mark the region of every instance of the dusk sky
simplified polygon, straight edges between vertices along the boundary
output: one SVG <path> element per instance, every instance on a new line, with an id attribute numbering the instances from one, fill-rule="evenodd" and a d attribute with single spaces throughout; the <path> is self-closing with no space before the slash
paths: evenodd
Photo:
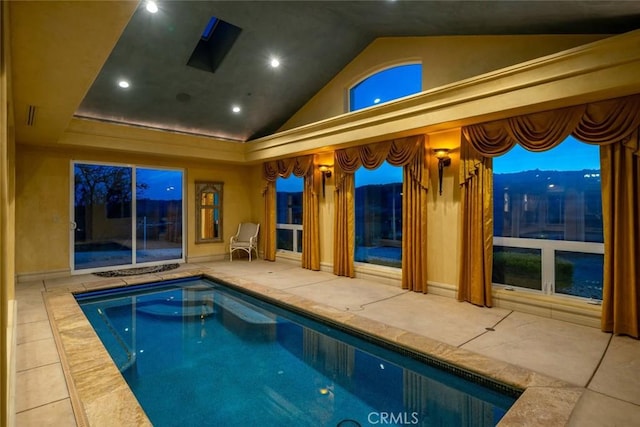
<path id="1" fill-rule="evenodd" d="M 537 153 L 532 153 L 517 145 L 504 155 L 493 159 L 493 173 L 509 173 L 539 169 L 546 171 L 573 171 L 587 169 L 600 169 L 599 158 L 599 147 L 581 142 L 572 137 L 568 137 L 563 143 L 551 150 Z"/>
<path id="2" fill-rule="evenodd" d="M 180 200 L 182 197 L 182 171 L 174 170 L 150 169 L 136 168 L 137 182 L 147 184 L 149 188 L 144 191 L 138 191 L 139 198 L 148 198 L 154 200 Z"/>

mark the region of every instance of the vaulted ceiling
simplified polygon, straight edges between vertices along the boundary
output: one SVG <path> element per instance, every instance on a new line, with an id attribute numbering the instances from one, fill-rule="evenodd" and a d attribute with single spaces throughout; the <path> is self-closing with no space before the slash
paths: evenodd
<path id="1" fill-rule="evenodd" d="M 150 14 L 144 2 L 11 2 L 11 12 L 14 95 L 18 140 L 30 141 L 55 137 L 65 128 L 72 116 L 213 137 L 235 141 L 247 141 L 274 132 L 376 38 L 386 36 L 486 35 L 523 34 L 617 34 L 635 29 L 640 15 L 640 2 L 626 1 L 396 1 L 157 1 L 158 11 Z M 189 66 L 189 61 L 213 16 L 238 28 L 234 42 L 213 71 Z M 40 121 L 41 129 L 31 129 L 25 125 L 31 113 Z M 222 30 L 215 30 L 210 40 L 227 40 Z M 281 62 L 276 69 L 269 64 L 274 57 Z M 128 89 L 117 86 L 122 79 L 129 83 Z"/>

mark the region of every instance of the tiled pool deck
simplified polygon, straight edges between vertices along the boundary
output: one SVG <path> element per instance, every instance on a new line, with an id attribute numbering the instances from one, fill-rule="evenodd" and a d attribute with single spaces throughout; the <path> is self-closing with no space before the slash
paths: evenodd
<path id="1" fill-rule="evenodd" d="M 498 308 L 481 308 L 444 297 L 416 293 L 368 280 L 342 278 L 329 273 L 304 270 L 289 262 L 266 262 L 258 260 L 183 265 L 177 270 L 162 274 L 110 279 L 87 275 L 18 284 L 16 291 L 18 302 L 18 332 L 16 402 L 16 426 L 141 426 L 150 424 L 76 303 L 71 293 L 204 274 L 211 276 L 379 337 L 526 390 L 499 425 L 506 426 L 634 426 L 640 418 L 640 341 L 626 337 L 614 337 L 593 328 Z"/>

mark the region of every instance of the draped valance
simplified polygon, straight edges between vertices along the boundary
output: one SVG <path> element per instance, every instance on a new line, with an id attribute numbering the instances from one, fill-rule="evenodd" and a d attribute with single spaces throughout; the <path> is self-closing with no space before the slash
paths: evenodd
<path id="1" fill-rule="evenodd" d="M 604 145 L 622 141 L 631 149 L 639 151 L 630 135 L 640 126 L 640 94 L 625 97 L 515 117 L 463 127 L 463 133 L 471 145 L 482 155 L 488 157 L 495 157 L 506 153 L 517 143 L 529 150 L 536 152 L 548 150 L 558 145 L 570 135 L 586 143 Z"/>
<path id="2" fill-rule="evenodd" d="M 600 146 L 604 251 L 603 297 L 601 326 L 603 331 L 640 337 L 640 268 L 636 268 L 640 253 L 640 94 L 462 127 L 464 139 L 461 149 L 461 221 L 460 244 L 461 250 L 458 298 L 480 305 L 491 305 L 492 244 L 493 236 L 492 158 L 506 153 L 517 143 L 531 151 L 544 151 L 559 145 L 570 135 L 584 142 Z"/>
<path id="3" fill-rule="evenodd" d="M 302 236 L 302 267 L 313 270 L 320 270 L 319 233 L 319 221 L 318 212 L 319 206 L 317 186 L 319 180 L 317 176 L 319 172 L 314 166 L 314 155 L 307 155 L 273 161 L 263 162 L 263 178 L 267 181 L 263 193 L 265 204 L 265 219 L 263 227 L 264 255 L 265 260 L 275 261 L 277 240 L 276 235 L 276 181 L 278 177 L 287 178 L 292 174 L 304 178 L 303 201 L 303 218 L 304 232 Z"/>
<path id="4" fill-rule="evenodd" d="M 263 164 L 263 178 L 268 181 L 272 182 L 276 181 L 278 177 L 288 178 L 292 173 L 298 177 L 303 177 L 312 171 L 313 165 L 313 155 L 305 155 L 307 156 L 302 156 L 265 162 Z"/>
<path id="5" fill-rule="evenodd" d="M 424 135 L 419 135 L 402 138 L 338 150 L 334 153 L 337 164 L 344 173 L 354 173 L 361 165 L 368 169 L 374 169 L 378 167 L 385 161 L 394 166 L 404 166 L 410 163 L 418 153 L 422 153 L 421 147 L 424 145 Z"/>
<path id="6" fill-rule="evenodd" d="M 427 258 L 426 260 L 428 172 L 424 134 L 339 150 L 335 151 L 335 204 L 334 241 L 334 273 L 338 275 L 354 277 L 355 221 L 354 209 L 355 191 L 355 183 L 354 174 L 360 166 L 370 169 L 376 169 L 385 161 L 395 166 L 403 166 L 402 200 L 402 288 L 422 292 L 427 292 Z"/>

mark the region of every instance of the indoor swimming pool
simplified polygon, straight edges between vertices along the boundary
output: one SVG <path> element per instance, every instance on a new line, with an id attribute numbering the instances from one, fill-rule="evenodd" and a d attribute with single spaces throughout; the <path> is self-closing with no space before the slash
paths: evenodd
<path id="1" fill-rule="evenodd" d="M 255 298 L 230 287 L 202 278 L 187 279 L 76 295 L 79 304 L 154 426 L 243 426 L 254 425 L 277 426 L 347 426 L 392 425 L 495 426 L 519 396 L 520 391 L 453 367 L 448 368 L 442 363 L 366 336 L 357 336 L 336 324 L 332 326 Z"/>

